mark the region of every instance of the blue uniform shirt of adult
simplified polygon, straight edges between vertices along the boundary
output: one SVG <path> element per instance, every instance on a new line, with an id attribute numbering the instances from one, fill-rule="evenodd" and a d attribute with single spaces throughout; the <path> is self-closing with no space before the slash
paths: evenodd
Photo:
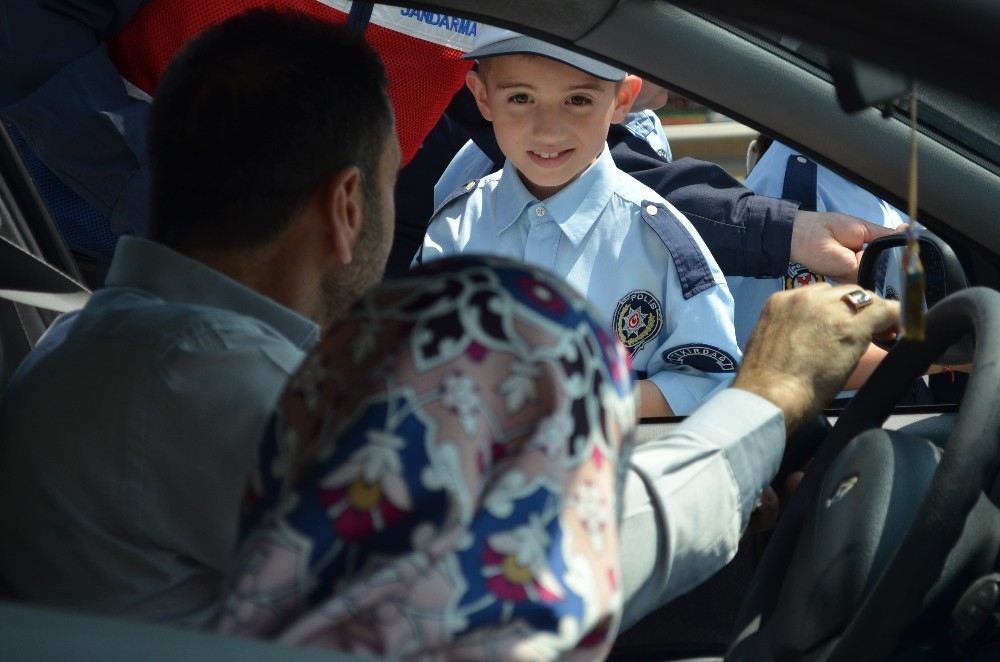
<path id="1" fill-rule="evenodd" d="M 457 253 L 494 254 L 518 259 L 554 272 L 584 294 L 631 353 L 638 376 L 654 382 L 676 414 L 689 414 L 702 401 L 731 382 L 740 356 L 733 325 L 733 302 L 722 274 L 700 238 L 684 217 L 653 191 L 618 169 L 606 147 L 596 162 L 560 192 L 540 202 L 525 187 L 509 160 L 502 170 L 461 188 L 435 213 L 415 262 L 422 262 Z"/>
<path id="2" fill-rule="evenodd" d="M 786 190 L 786 176 L 789 172 L 790 159 L 793 167 L 808 165 L 815 178 L 804 182 L 806 189 L 804 195 L 809 196 L 814 192 L 815 211 L 834 211 L 852 215 L 883 226 L 893 228 L 908 221 L 908 217 L 890 204 L 825 167 L 813 163 L 788 146 L 774 141 L 750 172 L 745 185 L 760 195 L 772 197 L 788 197 Z M 727 277 L 729 287 L 735 299 L 735 322 L 738 341 L 744 346 L 767 298 L 775 292 L 809 284 L 819 279 L 799 265 L 792 264 L 785 277 L 761 278 Z M 809 209 L 812 201 L 797 200 L 808 203 L 802 208 Z"/>
<path id="3" fill-rule="evenodd" d="M 152 241 L 126 237 L 119 241 L 106 282 L 82 310 L 60 317 L 18 368 L 0 403 L 0 573 L 3 582 L 21 599 L 66 607 L 202 626 L 212 618 L 236 539 L 241 499 L 266 424 L 286 382 L 318 335 L 315 323 L 214 270 Z"/>
<path id="4" fill-rule="evenodd" d="M 46 0 L 42 2 L 4 2 L 0 9 L 0 117 L 7 125 L 33 179 L 67 245 L 76 252 L 95 259 L 104 267 L 111 257 L 117 237 L 124 234 L 146 235 L 148 216 L 148 163 L 145 150 L 150 97 L 123 80 L 102 42 L 122 29 L 147 0 Z"/>

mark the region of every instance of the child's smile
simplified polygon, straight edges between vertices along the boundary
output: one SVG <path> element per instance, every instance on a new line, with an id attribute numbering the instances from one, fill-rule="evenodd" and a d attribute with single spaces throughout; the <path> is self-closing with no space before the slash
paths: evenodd
<path id="1" fill-rule="evenodd" d="M 569 160 L 575 150 L 571 148 L 566 150 L 548 152 L 528 151 L 529 156 L 539 167 L 546 168 L 555 168 L 560 166 Z"/>

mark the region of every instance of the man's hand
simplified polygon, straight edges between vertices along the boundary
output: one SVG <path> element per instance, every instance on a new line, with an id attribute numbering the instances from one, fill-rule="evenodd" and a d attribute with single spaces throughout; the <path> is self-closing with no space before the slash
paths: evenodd
<path id="1" fill-rule="evenodd" d="M 856 311 L 840 297 L 859 288 L 851 285 L 832 286 L 819 284 L 777 293 L 769 299 L 749 340 L 741 367 L 732 385 L 769 399 L 783 411 L 789 433 L 803 421 L 819 412 L 842 387 L 868 346 L 872 335 L 896 328 L 899 318 L 899 303 L 884 300 L 872 294 L 873 303 Z"/>
<path id="2" fill-rule="evenodd" d="M 831 277 L 841 282 L 855 282 L 861 252 L 866 244 L 879 237 L 895 233 L 895 230 L 876 225 L 852 216 L 836 212 L 812 212 L 799 210 L 793 222 L 790 252 L 791 261 L 800 263 L 813 272 Z"/>

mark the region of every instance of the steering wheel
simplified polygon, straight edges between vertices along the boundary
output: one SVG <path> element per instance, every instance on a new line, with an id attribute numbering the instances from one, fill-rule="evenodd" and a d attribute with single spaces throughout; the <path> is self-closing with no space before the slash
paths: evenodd
<path id="1" fill-rule="evenodd" d="M 994 483 L 1000 461 L 1000 406 L 995 397 L 1000 380 L 1000 293 L 986 288 L 967 288 L 944 298 L 928 312 L 925 343 L 899 341 L 848 405 L 812 463 L 774 531 L 742 606 L 726 660 L 762 660 L 785 659 L 834 660 L 883 659 L 892 653 L 928 607 L 951 606 L 958 592 L 975 578 L 992 570 L 1000 544 L 1000 513 L 984 495 Z M 943 456 L 930 442 L 909 435 L 878 430 L 907 388 L 947 349 L 969 334 L 975 344 L 971 377 Z"/>

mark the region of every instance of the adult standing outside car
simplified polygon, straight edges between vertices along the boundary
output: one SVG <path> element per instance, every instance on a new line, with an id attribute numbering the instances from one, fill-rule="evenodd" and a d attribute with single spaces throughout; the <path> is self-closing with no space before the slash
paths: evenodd
<path id="1" fill-rule="evenodd" d="M 103 43 L 125 27 L 146 0 L 0 0 L 0 117 L 16 143 L 65 243 L 75 253 L 88 280 L 100 282 L 119 234 L 146 235 L 148 224 L 149 171 L 146 153 L 149 95 L 125 82 Z"/>
<path id="2" fill-rule="evenodd" d="M 458 57 L 470 47 L 478 23 L 441 14 L 346 0 L 219 0 L 208 4 L 198 0 L 0 0 L 0 119 L 8 127 L 65 243 L 73 252 L 91 288 L 101 283 L 119 235 L 148 236 L 149 169 L 146 141 L 151 96 L 167 63 L 187 41 L 212 25 L 258 6 L 300 11 L 323 21 L 346 25 L 364 34 L 383 60 L 389 78 L 388 91 L 397 109 L 397 131 L 404 164 L 417 150 L 464 78 L 469 64 Z"/>

